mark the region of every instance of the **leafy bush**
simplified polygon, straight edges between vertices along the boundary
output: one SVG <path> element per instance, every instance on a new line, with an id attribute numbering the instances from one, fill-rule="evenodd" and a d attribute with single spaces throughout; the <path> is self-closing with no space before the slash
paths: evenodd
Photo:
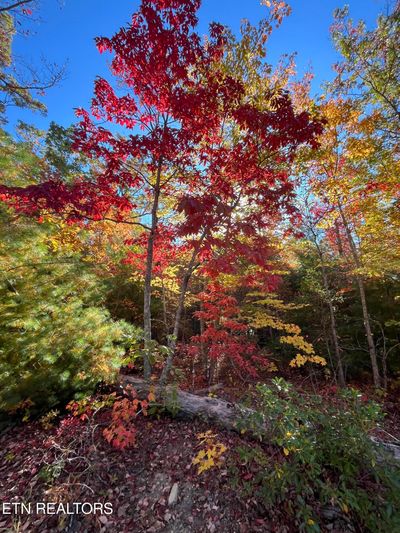
<path id="1" fill-rule="evenodd" d="M 321 531 L 316 519 L 323 508 L 337 511 L 348 520 L 358 524 L 362 531 L 381 532 L 400 531 L 400 470 L 398 465 L 392 464 L 390 458 L 381 456 L 368 434 L 382 416 L 380 408 L 376 403 L 364 400 L 358 391 L 347 389 L 330 403 L 316 395 L 301 395 L 282 379 L 274 379 L 271 387 L 264 385 L 257 386 L 259 406 L 255 414 L 243 422 L 243 427 L 250 429 L 263 439 L 266 423 L 269 429 L 268 440 L 280 449 L 280 453 L 271 455 L 263 452 L 262 448 L 239 448 L 242 463 L 246 464 L 250 473 L 241 484 L 243 489 L 259 498 L 268 509 L 279 503 L 291 514 L 301 531 Z"/>
<path id="2" fill-rule="evenodd" d="M 121 365 L 121 359 L 140 331 L 122 321 L 113 321 L 107 310 L 101 307 L 103 295 L 100 282 L 73 246 L 67 247 L 66 252 L 54 251 L 52 241 L 57 235 L 53 224 L 45 222 L 41 224 L 31 220 L 13 219 L 4 210 L 0 215 L 0 236 L 2 244 L 0 254 L 0 410 L 8 411 L 28 407 L 38 410 L 51 408 L 57 404 L 92 391 L 97 382 L 111 380 Z"/>

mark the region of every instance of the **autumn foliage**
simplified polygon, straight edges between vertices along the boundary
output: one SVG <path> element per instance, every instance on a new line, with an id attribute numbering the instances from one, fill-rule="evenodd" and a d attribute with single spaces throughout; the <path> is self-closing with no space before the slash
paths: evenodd
<path id="1" fill-rule="evenodd" d="M 292 12 L 285 0 L 261 0 L 265 16 L 257 24 L 244 19 L 235 31 L 214 21 L 201 36 L 201 0 L 139 0 L 126 25 L 94 40 L 101 61 L 108 62 L 110 72 L 94 80 L 91 101 L 75 110 L 76 122 L 67 127 L 51 121 L 46 132 L 21 121 L 0 131 L 0 454 L 2 482 L 8 502 L 27 501 L 92 501 L 100 495 L 119 505 L 114 515 L 0 517 L 0 526 L 17 530 L 154 531 L 265 531 L 399 531 L 398 413 L 400 382 L 400 292 L 399 79 L 400 1 L 396 0 L 373 26 L 351 20 L 348 8 L 336 10 L 330 31 L 339 56 L 330 81 L 314 94 L 319 73 L 305 72 L 301 79 L 296 71 L 295 53 L 286 54 L 270 65 L 271 36 Z M 29 64 L 25 84 L 20 74 L 25 69 L 12 49 L 15 32 L 30 35 L 39 1 L 5 1 L 0 8 L 0 124 L 6 123 L 9 105 L 45 111 L 43 90 L 59 79 L 56 68 L 47 85 Z"/>
<path id="2" fill-rule="evenodd" d="M 244 283 L 256 284 L 259 276 L 266 283 L 264 272 L 269 270 L 270 236 L 264 230 L 277 224 L 284 214 L 295 221 L 296 214 L 293 204 L 293 184 L 290 178 L 290 168 L 299 146 L 317 147 L 316 137 L 322 130 L 322 123 L 305 111 L 296 111 L 287 90 L 265 88 L 263 105 L 252 99 L 242 75 L 227 72 L 224 66 L 228 43 L 226 29 L 217 23 L 210 24 L 209 37 L 204 42 L 196 32 L 198 1 L 166 2 L 144 0 L 128 25 L 110 38 L 102 37 L 95 40 L 99 51 L 112 53 L 111 74 L 123 82 L 125 93 L 120 95 L 106 79 L 98 78 L 95 83 L 91 110 L 78 109 L 79 123 L 75 130 L 73 149 L 100 163 L 90 176 L 79 176 L 66 184 L 61 177 L 51 176 L 41 183 L 24 188 L 2 186 L 0 191 L 7 202 L 20 212 L 28 214 L 50 213 L 59 215 L 71 223 L 108 219 L 129 224 L 139 232 L 124 242 L 132 244 L 124 262 L 142 270 L 144 282 L 144 359 L 146 377 L 150 374 L 151 308 L 151 287 L 161 270 L 177 262 L 178 294 L 173 325 L 168 333 L 170 353 L 164 373 L 166 377 L 172 363 L 186 296 L 193 273 L 197 268 L 210 281 L 209 290 L 212 295 L 220 274 L 237 274 L 244 263 L 255 268 Z M 218 331 L 210 324 L 205 334 L 214 358 L 222 348 L 255 376 L 255 368 L 249 361 L 258 359 L 256 345 L 236 333 L 246 327 L 235 323 L 232 310 L 221 302 L 224 315 L 224 327 Z M 220 294 L 228 301 L 234 296 Z"/>

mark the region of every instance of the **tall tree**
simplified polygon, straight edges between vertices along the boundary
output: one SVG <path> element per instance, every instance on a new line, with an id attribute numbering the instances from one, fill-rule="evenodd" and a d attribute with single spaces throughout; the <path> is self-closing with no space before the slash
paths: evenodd
<path id="1" fill-rule="evenodd" d="M 314 249 L 318 258 L 318 265 L 322 282 L 322 290 L 319 291 L 323 296 L 324 303 L 328 306 L 331 337 L 337 368 L 337 378 L 340 387 L 345 387 L 346 383 L 344 369 L 342 353 L 337 325 L 337 319 L 334 301 L 334 293 L 329 278 L 329 268 L 332 261 L 332 253 L 329 251 L 323 230 L 318 227 L 318 223 L 323 219 L 323 211 L 319 210 L 314 206 L 310 206 L 308 201 L 306 201 L 302 213 L 302 226 L 306 240 Z M 337 263 L 334 268 L 339 268 Z"/>
<path id="2" fill-rule="evenodd" d="M 397 246 L 393 246 L 393 238 L 398 239 L 398 226 L 395 200 L 398 195 L 399 187 L 395 176 L 396 160 L 391 151 L 383 147 L 380 135 L 376 135 L 377 121 L 375 113 L 366 114 L 363 105 L 360 101 L 340 98 L 331 98 L 320 107 L 327 121 L 327 125 L 320 139 L 321 143 L 319 150 L 310 158 L 308 170 L 312 192 L 323 202 L 324 222 L 328 237 L 342 258 L 358 287 L 362 309 L 365 331 L 374 379 L 375 386 L 380 386 L 380 377 L 374 340 L 365 287 L 366 280 L 371 277 L 382 275 L 390 270 L 395 273 L 400 265 Z M 386 228 L 386 232 L 382 234 L 382 223 Z M 389 160 L 393 160 L 393 165 L 386 165 Z"/>
<path id="3" fill-rule="evenodd" d="M 292 160 L 297 147 L 302 143 L 315 144 L 315 134 L 321 131 L 321 125 L 305 112 L 296 113 L 288 94 L 279 88 L 273 92 L 266 86 L 262 105 L 252 99 L 242 77 L 229 74 L 223 63 L 226 40 L 224 28 L 214 22 L 210 27 L 210 37 L 203 42 L 195 32 L 199 0 L 143 0 L 130 25 L 110 38 L 96 39 L 100 52 L 109 51 L 114 54 L 110 69 L 126 92 L 119 95 L 104 78 L 95 81 L 95 93 L 90 114 L 84 110 L 77 111 L 81 121 L 76 132 L 75 149 L 102 162 L 102 167 L 88 178 L 84 176 L 70 184 L 54 177 L 38 186 L 27 189 L 2 189 L 5 194 L 15 199 L 15 207 L 30 212 L 42 209 L 62 214 L 71 220 L 99 220 L 108 218 L 140 227 L 145 231 L 144 307 L 145 377 L 151 374 L 150 353 L 152 345 L 151 300 L 155 248 L 165 235 L 179 243 L 184 240 L 189 260 L 183 268 L 180 291 L 170 343 L 171 355 L 166 364 L 165 379 L 171 364 L 189 281 L 200 260 L 211 256 L 221 264 L 230 264 L 212 251 L 224 241 L 229 255 L 238 253 L 258 255 L 258 261 L 263 261 L 263 253 L 253 248 L 266 242 L 261 227 L 270 225 L 282 210 L 290 209 L 292 188 L 286 163 Z M 166 206 L 179 217 L 177 223 L 167 216 L 159 220 Z M 114 124 L 113 130 L 95 123 L 95 119 Z M 241 242 L 240 234 L 248 237 L 249 243 Z"/>

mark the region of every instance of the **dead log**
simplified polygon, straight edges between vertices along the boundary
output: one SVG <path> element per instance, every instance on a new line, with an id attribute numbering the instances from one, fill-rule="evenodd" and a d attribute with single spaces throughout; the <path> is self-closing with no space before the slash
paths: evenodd
<path id="1" fill-rule="evenodd" d="M 400 462 L 400 445 L 399 445 L 392 443 L 382 441 L 372 436 L 371 435 L 371 440 L 375 443 L 378 448 L 382 448 L 385 449 L 388 454 L 392 455 L 395 460 Z"/>
<path id="2" fill-rule="evenodd" d="M 198 418 L 210 421 L 219 426 L 229 430 L 238 431 L 238 422 L 244 417 L 254 413 L 254 411 L 239 406 L 221 399 L 200 396 L 169 386 L 162 388 L 156 385 L 155 390 L 156 398 L 162 398 L 166 405 L 173 403 L 172 410 L 176 403 L 176 409 L 180 417 L 189 419 Z M 120 381 L 123 386 L 132 385 L 137 392 L 147 394 L 149 390 L 149 384 L 143 380 L 132 376 L 122 376 Z"/>
<path id="3" fill-rule="evenodd" d="M 200 396 L 169 386 L 163 388 L 155 384 L 155 392 L 156 398 L 162 399 L 166 406 L 171 405 L 180 417 L 188 419 L 199 418 L 210 421 L 216 425 L 232 431 L 240 431 L 240 421 L 255 414 L 255 411 L 221 399 Z M 400 446 L 394 444 L 386 443 L 371 436 L 371 440 L 376 444 L 378 458 L 385 461 L 389 453 L 396 461 L 400 462 Z M 125 387 L 129 385 L 133 386 L 136 392 L 147 394 L 149 391 L 149 383 L 139 378 L 131 376 L 121 376 L 120 383 Z M 264 433 L 268 439 L 268 422 L 265 417 L 257 432 Z"/>

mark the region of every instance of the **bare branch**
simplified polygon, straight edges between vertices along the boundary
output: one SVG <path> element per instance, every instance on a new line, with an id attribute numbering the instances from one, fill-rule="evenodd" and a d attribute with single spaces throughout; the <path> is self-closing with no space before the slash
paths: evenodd
<path id="1" fill-rule="evenodd" d="M 33 0 L 21 0 L 16 2 L 13 4 L 8 5 L 10 6 L 0 7 L 0 13 L 2 12 L 6 12 L 16 8 L 22 5 L 25 5 L 33 2 Z"/>

